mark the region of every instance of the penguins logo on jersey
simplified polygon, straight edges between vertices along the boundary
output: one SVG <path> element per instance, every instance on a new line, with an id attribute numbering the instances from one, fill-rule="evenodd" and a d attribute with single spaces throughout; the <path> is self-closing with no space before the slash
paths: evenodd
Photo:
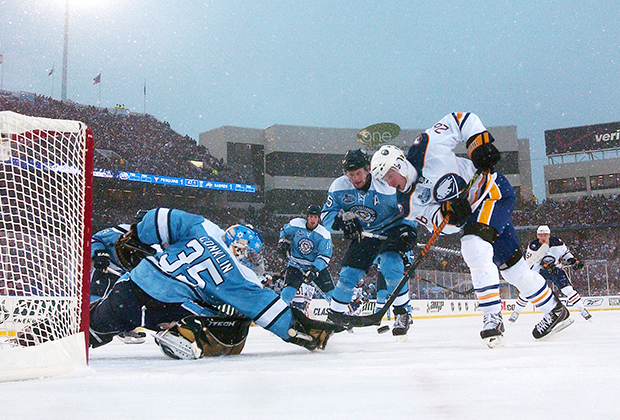
<path id="1" fill-rule="evenodd" d="M 377 212 L 373 209 L 363 206 L 357 205 L 359 206 L 354 206 L 349 210 L 356 214 L 359 219 L 364 223 L 368 225 L 372 224 L 377 218 Z"/>
<path id="2" fill-rule="evenodd" d="M 298 243 L 298 248 L 302 255 L 307 255 L 311 253 L 313 251 L 314 247 L 314 243 L 310 240 L 307 238 L 302 238 Z"/>

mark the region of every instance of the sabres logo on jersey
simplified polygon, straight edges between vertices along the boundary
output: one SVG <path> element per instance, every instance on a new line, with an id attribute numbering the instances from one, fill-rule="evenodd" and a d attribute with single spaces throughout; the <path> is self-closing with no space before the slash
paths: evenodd
<path id="1" fill-rule="evenodd" d="M 363 206 L 357 205 L 359 206 L 354 206 L 349 210 L 356 214 L 359 219 L 364 223 L 368 225 L 372 224 L 377 218 L 377 212 L 373 209 Z"/>
<path id="2" fill-rule="evenodd" d="M 298 243 L 298 248 L 302 255 L 306 255 L 310 254 L 313 250 L 314 248 L 314 244 L 311 240 L 307 238 L 302 238 Z"/>

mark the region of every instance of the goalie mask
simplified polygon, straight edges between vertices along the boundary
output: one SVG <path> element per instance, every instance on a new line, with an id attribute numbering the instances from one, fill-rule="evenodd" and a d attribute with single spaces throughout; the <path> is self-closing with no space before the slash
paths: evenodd
<path id="1" fill-rule="evenodd" d="M 390 169 L 392 169 L 402 175 L 406 180 L 406 184 L 403 191 L 408 191 L 413 183 L 417 181 L 418 175 L 416 170 L 409 162 L 402 151 L 398 147 L 391 145 L 384 145 L 376 152 L 374 154 L 371 161 L 371 172 L 374 178 L 381 180 L 383 179 Z"/>
<path id="2" fill-rule="evenodd" d="M 245 266 L 255 271 L 258 275 L 262 275 L 256 270 L 264 267 L 262 251 L 264 242 L 259 232 L 250 225 L 237 224 L 227 228 L 224 237 L 224 241 L 236 258 Z"/>

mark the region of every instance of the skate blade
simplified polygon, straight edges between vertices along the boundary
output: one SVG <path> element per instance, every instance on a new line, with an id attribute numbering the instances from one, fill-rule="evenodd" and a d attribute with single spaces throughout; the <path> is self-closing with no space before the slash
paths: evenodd
<path id="1" fill-rule="evenodd" d="M 540 338 L 543 339 L 551 336 L 561 331 L 569 326 L 574 322 L 574 318 L 567 318 L 567 319 L 559 323 L 546 335 Z"/>
<path id="2" fill-rule="evenodd" d="M 145 338 L 141 337 L 125 337 L 121 338 L 119 337 L 121 341 L 125 344 L 133 345 L 138 344 L 143 344 L 146 340 Z"/>
<path id="3" fill-rule="evenodd" d="M 408 335 L 406 334 L 404 335 L 402 335 L 394 336 L 396 340 L 396 342 L 401 342 L 399 343 L 406 342 L 408 338 Z"/>
<path id="4" fill-rule="evenodd" d="M 574 321 L 574 319 L 572 318 L 567 318 L 567 319 L 559 323 L 547 334 L 536 339 L 541 340 L 549 337 L 554 335 L 559 332 L 571 325 Z"/>
<path id="5" fill-rule="evenodd" d="M 504 336 L 502 335 L 497 335 L 499 336 L 488 337 L 483 339 L 489 348 L 493 348 L 500 347 L 504 345 Z"/>

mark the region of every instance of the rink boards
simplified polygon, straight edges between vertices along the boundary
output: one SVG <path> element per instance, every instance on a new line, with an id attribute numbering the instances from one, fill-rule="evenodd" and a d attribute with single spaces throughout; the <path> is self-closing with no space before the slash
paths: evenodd
<path id="1" fill-rule="evenodd" d="M 410 300 L 411 312 L 412 318 L 452 317 L 480 315 L 482 313 L 478 308 L 477 300 L 419 300 Z M 582 297 L 582 301 L 584 305 L 589 311 L 606 310 L 620 310 L 620 296 L 595 296 L 591 297 Z M 308 313 L 310 317 L 321 320 L 325 320 L 327 316 L 328 303 L 323 299 L 314 299 L 310 302 Z M 516 299 L 507 299 L 502 301 L 502 312 L 509 315 L 514 310 L 516 303 Z M 373 300 L 367 302 L 362 306 L 361 315 L 373 313 L 375 309 L 376 302 Z M 523 313 L 532 313 L 537 311 L 529 301 Z M 563 303 L 571 310 L 565 298 L 562 298 Z M 388 319 L 393 317 L 390 312 Z"/>

